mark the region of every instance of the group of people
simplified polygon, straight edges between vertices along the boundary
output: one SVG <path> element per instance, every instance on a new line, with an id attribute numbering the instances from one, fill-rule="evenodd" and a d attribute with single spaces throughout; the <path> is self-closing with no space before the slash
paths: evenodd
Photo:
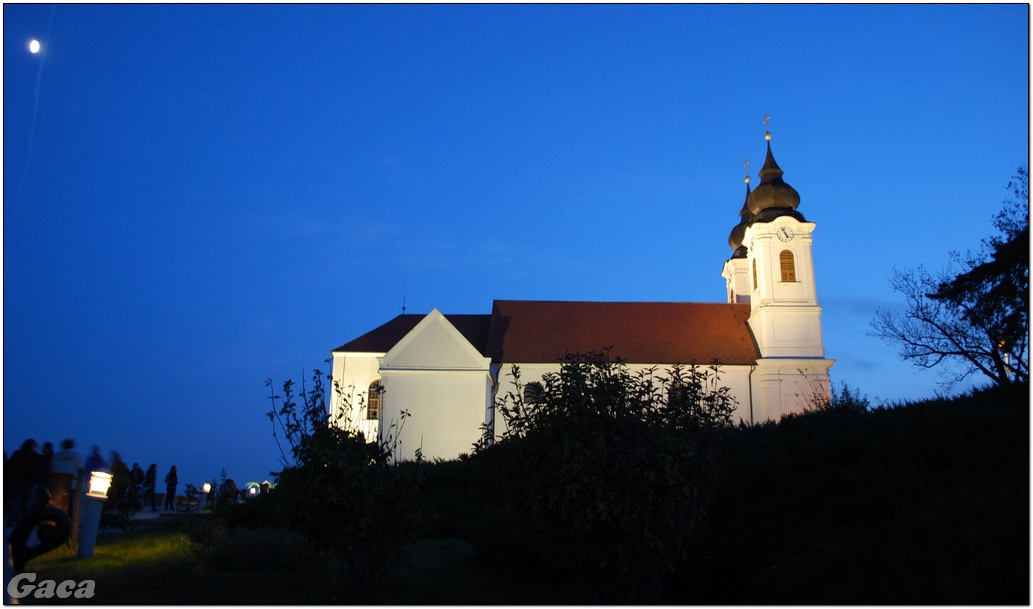
<path id="1" fill-rule="evenodd" d="M 83 481 L 89 481 L 92 471 L 110 471 L 112 479 L 107 498 L 121 500 L 130 498 L 140 507 L 150 506 L 152 511 L 158 511 L 156 494 L 158 470 L 156 464 L 151 464 L 146 472 L 136 462 L 129 468 L 118 452 L 112 452 L 110 462 L 105 460 L 99 447 L 94 445 L 85 461 L 75 449 L 75 442 L 71 439 L 62 440 L 60 450 L 55 451 L 52 442 L 43 443 L 41 451 L 35 439 L 28 439 L 9 457 L 4 453 L 4 514 L 9 523 L 16 520 L 24 512 L 38 486 L 46 487 L 53 501 L 71 514 L 76 494 L 80 491 L 77 483 L 81 471 Z M 174 464 L 163 479 L 165 486 L 164 510 L 176 510 L 177 470 Z"/>

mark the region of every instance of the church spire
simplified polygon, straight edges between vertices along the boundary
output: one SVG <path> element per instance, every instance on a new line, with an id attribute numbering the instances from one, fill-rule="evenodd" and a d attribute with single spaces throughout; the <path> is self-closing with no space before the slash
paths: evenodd
<path id="1" fill-rule="evenodd" d="M 743 205 L 739 213 L 741 220 L 732 230 L 729 236 L 728 241 L 729 245 L 734 252 L 732 258 L 744 258 L 747 254 L 746 248 L 742 244 L 746 228 L 753 221 L 753 216 L 748 207 L 748 203 L 751 192 L 750 183 L 750 179 L 748 171 L 749 162 L 747 157 L 744 162 L 744 168 L 746 171 L 744 181 L 746 185 L 746 193 Z"/>
<path id="2" fill-rule="evenodd" d="M 777 164 L 773 156 L 770 143 L 772 136 L 768 128 L 768 123 L 770 119 L 770 115 L 765 112 L 765 117 L 764 121 L 765 127 L 765 133 L 764 137 L 767 147 L 767 151 L 765 161 L 759 173 L 762 184 L 770 182 L 777 178 L 781 177 L 784 173 Z"/>
<path id="3" fill-rule="evenodd" d="M 759 175 L 761 182 L 748 198 L 747 203 L 749 210 L 754 216 L 754 221 L 768 222 L 781 215 L 796 215 L 802 222 L 804 217 L 795 211 L 799 204 L 800 197 L 796 190 L 786 183 L 782 177 L 784 173 L 775 161 L 770 144 L 772 137 L 766 126 L 771 116 L 765 113 L 765 138 L 767 145 L 765 161 Z"/>

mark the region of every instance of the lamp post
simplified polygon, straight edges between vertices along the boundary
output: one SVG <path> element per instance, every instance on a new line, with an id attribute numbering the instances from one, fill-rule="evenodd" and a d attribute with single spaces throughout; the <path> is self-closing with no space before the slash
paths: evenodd
<path id="1" fill-rule="evenodd" d="M 104 504 L 107 498 L 107 493 L 112 481 L 112 476 L 110 472 L 96 470 L 91 473 L 88 490 L 86 494 L 86 502 L 83 518 L 83 523 L 79 538 L 77 557 L 82 558 L 92 558 Z"/>
<path id="2" fill-rule="evenodd" d="M 198 510 L 202 510 L 206 507 L 207 499 L 212 489 L 212 486 L 210 482 L 206 482 L 202 485 L 202 489 L 199 498 Z"/>

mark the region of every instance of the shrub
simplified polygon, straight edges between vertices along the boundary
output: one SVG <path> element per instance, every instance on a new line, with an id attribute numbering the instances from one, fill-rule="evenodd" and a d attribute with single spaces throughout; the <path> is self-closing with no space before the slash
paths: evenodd
<path id="1" fill-rule="evenodd" d="M 392 465 L 392 448 L 388 445 L 369 441 L 345 418 L 332 418 L 326 400 L 322 373 L 317 370 L 313 377 L 313 388 L 295 395 L 291 380 L 284 383 L 282 396 L 272 395 L 272 401 L 281 405 L 268 413 L 290 446 L 289 457 L 285 451 L 285 468 L 276 474 L 277 484 L 260 503 L 239 509 L 233 517 L 258 523 L 275 523 L 299 533 L 343 563 L 353 584 L 361 591 L 370 591 L 381 583 L 390 563 L 400 557 L 415 538 L 418 516 L 416 496 L 420 464 Z"/>
<path id="2" fill-rule="evenodd" d="M 703 542 L 697 546 L 684 575 L 663 602 L 682 604 L 926 604 L 1029 604 L 1029 386 L 1011 385 L 946 400 L 939 399 L 865 411 L 837 408 L 783 419 L 780 423 L 730 429 L 724 444 L 724 471 Z"/>
<path id="3" fill-rule="evenodd" d="M 585 599 L 600 602 L 651 602 L 662 592 L 676 558 L 684 556 L 692 536 L 701 523 L 710 492 L 717 431 L 728 424 L 735 404 L 727 389 L 718 386 L 717 370 L 675 367 L 659 376 L 654 369 L 632 374 L 625 364 L 603 352 L 567 356 L 559 372 L 546 375 L 533 403 L 525 401 L 518 367 L 513 367 L 514 389 L 496 403 L 509 428 L 497 447 L 508 455 L 509 465 L 499 471 L 512 486 L 517 507 L 530 528 L 532 549 L 538 552 L 547 567 L 571 576 Z"/>

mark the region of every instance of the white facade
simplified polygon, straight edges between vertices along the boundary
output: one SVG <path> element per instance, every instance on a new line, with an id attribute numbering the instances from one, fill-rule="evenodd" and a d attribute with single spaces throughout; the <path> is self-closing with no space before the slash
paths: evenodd
<path id="1" fill-rule="evenodd" d="M 477 432 L 485 421 L 486 402 L 493 396 L 489 361 L 435 308 L 422 321 L 379 361 L 384 391 L 381 406 L 381 441 L 392 441 L 385 432 L 390 432 L 398 441 L 396 455 L 412 455 L 417 448 L 426 459 L 450 459 L 470 450 L 478 438 Z M 395 432 L 390 427 L 397 413 L 400 426 Z M 403 422 L 401 412 L 408 413 Z"/>
<path id="2" fill-rule="evenodd" d="M 348 406 L 347 419 L 357 423 L 368 439 L 377 438 L 396 447 L 396 454 L 413 456 L 418 448 L 425 459 L 449 459 L 470 451 L 486 418 L 487 404 L 493 403 L 493 383 L 489 359 L 483 356 L 436 308 L 388 351 L 383 353 L 333 352 L 334 379 L 340 379 L 343 387 L 362 388 L 349 401 L 337 395 L 332 405 L 336 414 Z M 369 387 L 375 380 L 381 382 L 379 417 L 373 421 L 368 418 Z"/>
<path id="3" fill-rule="evenodd" d="M 386 353 L 366 352 L 355 352 L 343 353 L 333 352 L 332 377 L 334 384 L 331 395 L 331 416 L 342 418 L 337 422 L 341 427 L 353 428 L 363 433 L 368 440 L 377 438 L 379 429 L 379 417 L 370 418 L 368 410 L 369 388 L 372 383 L 381 379 L 379 368 L 379 359 Z"/>

